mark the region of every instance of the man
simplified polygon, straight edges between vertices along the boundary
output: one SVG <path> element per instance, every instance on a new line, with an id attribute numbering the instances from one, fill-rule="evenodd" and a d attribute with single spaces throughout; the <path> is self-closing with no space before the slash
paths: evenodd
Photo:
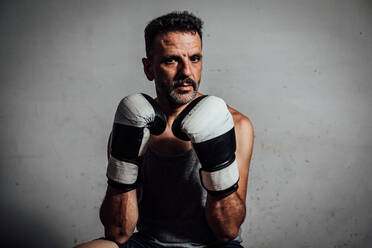
<path id="1" fill-rule="evenodd" d="M 253 144 L 253 128 L 248 118 L 225 104 L 219 97 L 201 95 L 198 91 L 202 73 L 202 20 L 187 12 L 173 12 L 150 21 L 145 30 L 146 50 L 147 58 L 143 58 L 144 71 L 148 79 L 155 82 L 157 98 L 155 100 L 143 94 L 133 94 L 122 100 L 116 113 L 109 150 L 108 185 L 106 195 L 101 207 L 100 217 L 105 229 L 105 238 L 92 241 L 78 247 L 241 247 L 240 227 L 245 217 L 248 173 Z M 138 231 L 134 233 L 136 226 Z"/>

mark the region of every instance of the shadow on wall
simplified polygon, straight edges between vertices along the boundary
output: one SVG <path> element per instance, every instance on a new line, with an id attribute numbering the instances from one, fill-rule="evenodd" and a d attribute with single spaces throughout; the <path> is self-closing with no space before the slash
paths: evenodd
<path id="1" fill-rule="evenodd" d="M 45 217 L 41 216 L 37 214 L 30 212 L 25 208 L 27 206 L 20 206 L 16 208 L 7 207 L 2 209 L 0 217 L 2 222 L 0 232 L 1 247 L 10 247 L 14 248 L 23 247 L 57 247 L 61 244 L 65 243 L 62 236 L 56 228 L 56 224 L 51 220 L 45 221 Z"/>

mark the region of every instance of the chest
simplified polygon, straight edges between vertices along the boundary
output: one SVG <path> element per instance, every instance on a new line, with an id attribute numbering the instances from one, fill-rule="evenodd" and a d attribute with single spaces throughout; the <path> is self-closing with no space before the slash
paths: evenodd
<path id="1" fill-rule="evenodd" d="M 190 141 L 185 141 L 181 140 L 174 136 L 170 128 L 167 128 L 162 134 L 158 136 L 152 135 L 151 136 L 149 140 L 149 145 L 152 149 L 161 154 L 166 155 L 176 155 L 181 154 L 192 149 L 192 146 Z"/>

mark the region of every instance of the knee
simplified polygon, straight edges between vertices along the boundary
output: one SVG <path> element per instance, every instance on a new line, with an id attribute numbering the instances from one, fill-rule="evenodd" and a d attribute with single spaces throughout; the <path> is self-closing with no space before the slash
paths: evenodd
<path id="1" fill-rule="evenodd" d="M 117 244 L 111 241 L 99 239 L 98 239 L 96 240 L 95 240 L 80 244 L 72 248 L 119 248 Z"/>

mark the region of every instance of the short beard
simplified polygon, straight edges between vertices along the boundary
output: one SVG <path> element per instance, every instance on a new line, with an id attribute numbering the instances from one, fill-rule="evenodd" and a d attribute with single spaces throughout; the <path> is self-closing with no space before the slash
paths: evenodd
<path id="1" fill-rule="evenodd" d="M 195 81 L 189 78 L 186 78 L 188 79 L 174 81 L 173 85 L 170 87 L 167 96 L 169 102 L 172 106 L 177 107 L 188 103 L 192 101 L 196 96 L 198 92 L 198 90 L 197 85 Z M 176 91 L 177 87 L 181 87 L 184 83 L 189 84 L 193 87 L 193 91 L 190 95 L 190 92 L 181 93 L 177 93 Z"/>

